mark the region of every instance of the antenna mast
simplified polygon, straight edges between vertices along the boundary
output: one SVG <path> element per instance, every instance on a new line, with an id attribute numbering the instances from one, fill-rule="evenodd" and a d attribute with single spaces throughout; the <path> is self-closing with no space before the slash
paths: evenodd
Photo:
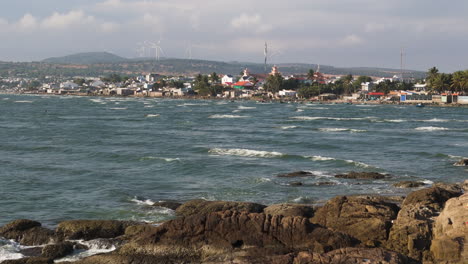
<path id="1" fill-rule="evenodd" d="M 404 57 L 404 49 L 405 48 L 401 47 L 400 58 L 400 70 L 401 78 L 403 83 L 405 82 L 404 75 L 404 61 L 403 63 Z"/>
<path id="2" fill-rule="evenodd" d="M 264 70 L 266 73 L 267 69 L 267 65 L 268 51 L 268 46 L 266 41 L 265 40 L 264 55 Z"/>

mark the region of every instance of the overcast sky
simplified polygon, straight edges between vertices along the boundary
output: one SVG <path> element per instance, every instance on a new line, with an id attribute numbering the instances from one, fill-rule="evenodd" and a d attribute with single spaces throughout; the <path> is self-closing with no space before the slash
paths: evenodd
<path id="1" fill-rule="evenodd" d="M 167 57 L 187 58 L 187 48 L 192 46 L 192 58 L 212 60 L 262 62 L 264 42 L 268 41 L 272 63 L 289 62 L 319 63 L 324 65 L 345 66 L 400 67 L 400 49 L 404 46 L 404 64 L 407 69 L 426 70 L 434 65 L 447 72 L 468 68 L 468 0 L 437 1 L 430 0 L 234 0 L 20 0 L 0 0 L 0 61 L 27 61 L 91 51 L 108 51 L 124 57 L 138 57 L 139 43 L 146 41 L 159 42 Z"/>

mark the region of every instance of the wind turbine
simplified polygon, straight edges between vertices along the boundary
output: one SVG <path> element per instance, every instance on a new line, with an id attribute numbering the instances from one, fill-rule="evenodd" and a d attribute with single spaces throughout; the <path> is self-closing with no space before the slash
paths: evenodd
<path id="1" fill-rule="evenodd" d="M 185 58 L 191 60 L 192 60 L 192 46 L 191 42 L 188 42 L 187 47 L 185 51 Z"/>
<path id="2" fill-rule="evenodd" d="M 161 47 L 161 40 L 159 40 L 159 41 L 155 43 L 156 42 L 145 41 L 145 46 L 146 46 L 150 49 L 154 49 L 155 51 L 155 57 L 157 61 L 159 61 L 162 54 L 163 56 L 164 52 L 162 48 Z"/>

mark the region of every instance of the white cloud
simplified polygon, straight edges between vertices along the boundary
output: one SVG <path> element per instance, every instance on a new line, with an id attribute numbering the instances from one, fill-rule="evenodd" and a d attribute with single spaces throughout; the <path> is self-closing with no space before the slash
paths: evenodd
<path id="1" fill-rule="evenodd" d="M 360 37 L 354 34 L 350 34 L 352 35 L 348 35 L 341 40 L 340 43 L 343 45 L 354 45 L 363 44 L 364 42 L 364 40 Z"/>
<path id="2" fill-rule="evenodd" d="M 54 12 L 51 16 L 44 19 L 41 24 L 42 27 L 48 29 L 65 29 L 71 26 L 78 25 L 89 24 L 95 20 L 93 16 L 87 16 L 84 12 L 80 10 L 81 11 L 71 11 L 67 13 L 62 13 Z"/>
<path id="3" fill-rule="evenodd" d="M 33 16 L 31 14 L 27 13 L 21 18 L 17 24 L 19 29 L 22 30 L 30 30 L 36 28 L 38 25 L 37 19 Z"/>
<path id="4" fill-rule="evenodd" d="M 267 24 L 262 23 L 262 17 L 258 14 L 254 14 L 250 15 L 246 13 L 242 13 L 240 16 L 236 17 L 231 20 L 230 24 L 233 29 L 242 30 L 248 30 L 248 32 L 262 33 L 266 33 L 272 29 L 272 26 Z"/>
<path id="5" fill-rule="evenodd" d="M 103 32 L 107 33 L 111 33 L 115 32 L 119 30 L 119 24 L 111 22 L 104 22 L 100 24 L 100 30 Z"/>

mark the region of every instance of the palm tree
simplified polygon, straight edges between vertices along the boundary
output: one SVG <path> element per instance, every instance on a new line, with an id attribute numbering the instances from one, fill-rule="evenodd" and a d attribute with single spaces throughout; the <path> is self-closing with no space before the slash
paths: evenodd
<path id="1" fill-rule="evenodd" d="M 468 86 L 468 74 L 466 74 L 466 71 L 458 71 L 453 73 L 452 78 L 451 87 L 453 92 L 463 92 Z"/>
<path id="2" fill-rule="evenodd" d="M 345 89 L 345 93 L 348 94 L 348 95 L 352 93 L 351 88 L 353 80 L 354 79 L 352 75 L 350 74 L 346 75 L 343 79 L 343 81 Z"/>
<path id="3" fill-rule="evenodd" d="M 213 72 L 210 76 L 211 81 L 214 83 L 218 83 L 220 79 L 216 72 Z"/>
<path id="4" fill-rule="evenodd" d="M 315 73 L 313 69 L 310 69 L 307 74 L 307 77 L 308 79 L 313 81 L 315 77 Z"/>

